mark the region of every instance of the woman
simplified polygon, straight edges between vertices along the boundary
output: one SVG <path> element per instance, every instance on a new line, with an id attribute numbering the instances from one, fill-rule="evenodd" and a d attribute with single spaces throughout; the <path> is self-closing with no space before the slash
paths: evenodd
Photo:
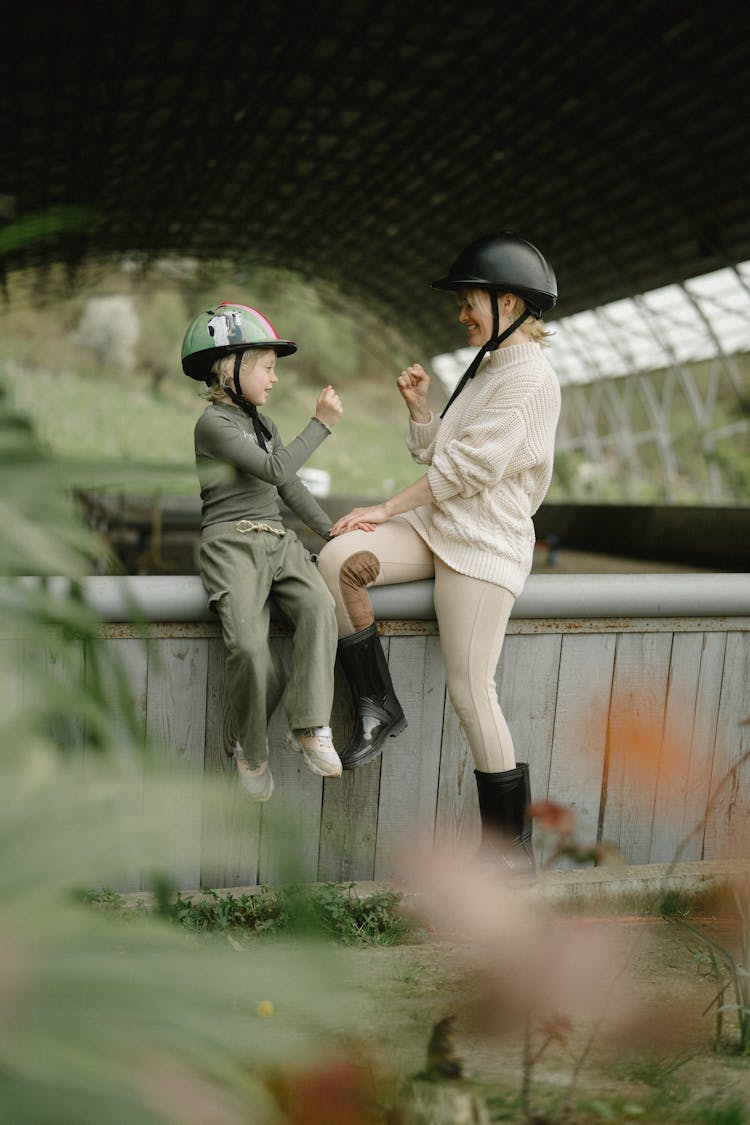
<path id="1" fill-rule="evenodd" d="M 474 762 L 485 848 L 492 851 L 500 838 L 513 844 L 498 851 L 513 874 L 534 875 L 534 860 L 526 808 L 530 796 L 528 764 L 516 762 L 512 739 L 497 699 L 495 675 L 510 612 L 531 568 L 535 535 L 532 519 L 549 486 L 560 403 L 559 383 L 543 351 L 547 332 L 540 318 L 557 303 L 555 272 L 537 248 L 509 231 L 475 240 L 462 251 L 434 288 L 455 292 L 469 344 L 480 349 L 438 419 L 428 404 L 429 374 L 417 363 L 402 371 L 396 383 L 409 411 L 408 447 L 414 460 L 430 467 L 416 482 L 382 503 L 355 509 L 333 525 L 332 538 L 319 555 L 319 568 L 336 602 L 339 660 L 351 687 L 358 715 L 353 735 L 341 756 L 344 769 L 360 766 L 381 752 L 385 738 L 401 731 L 406 724 L 389 676 L 366 587 L 434 577 L 434 598 L 449 695 L 468 739 Z"/>

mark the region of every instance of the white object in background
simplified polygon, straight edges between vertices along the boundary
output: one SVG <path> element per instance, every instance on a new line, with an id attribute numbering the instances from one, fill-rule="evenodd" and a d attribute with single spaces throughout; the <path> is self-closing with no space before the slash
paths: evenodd
<path id="1" fill-rule="evenodd" d="M 323 498 L 328 496 L 330 492 L 330 487 L 331 479 L 328 471 L 305 467 L 299 470 L 298 475 L 306 485 L 315 498 Z"/>

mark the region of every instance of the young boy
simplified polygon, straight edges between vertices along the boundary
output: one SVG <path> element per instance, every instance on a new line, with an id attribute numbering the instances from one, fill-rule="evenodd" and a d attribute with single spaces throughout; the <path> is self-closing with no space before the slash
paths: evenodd
<path id="1" fill-rule="evenodd" d="M 333 600 L 311 557 L 292 530 L 282 524 L 280 500 L 325 540 L 333 523 L 296 474 L 329 434 L 342 414 L 342 401 L 330 385 L 319 394 L 313 418 L 290 444 L 285 447 L 271 418 L 258 413 L 278 380 L 275 359 L 297 351 L 295 342 L 280 339 L 270 322 L 257 310 L 238 303 L 223 302 L 193 319 L 182 341 L 182 368 L 187 376 L 205 382 L 210 403 L 195 425 L 195 456 L 203 503 L 199 570 L 212 607 L 219 615 L 225 647 L 228 689 L 239 736 L 233 750 L 241 787 L 254 801 L 268 801 L 274 789 L 268 758 L 267 725 L 286 688 L 285 707 L 290 729 L 286 744 L 302 754 L 307 766 L 319 776 L 340 777 L 342 764 L 333 745 L 330 727 L 337 631 Z M 269 642 L 270 595 L 294 626 L 291 668 L 286 686 L 284 671 Z"/>

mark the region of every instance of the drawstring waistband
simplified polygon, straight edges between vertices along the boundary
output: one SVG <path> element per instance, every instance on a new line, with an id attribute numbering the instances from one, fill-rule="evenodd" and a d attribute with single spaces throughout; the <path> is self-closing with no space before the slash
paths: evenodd
<path id="1" fill-rule="evenodd" d="M 241 519 L 236 525 L 235 530 L 241 533 L 252 532 L 269 532 L 283 538 L 286 532 L 286 529 L 276 527 L 267 523 L 256 522 L 246 519 Z"/>
<path id="2" fill-rule="evenodd" d="M 238 520 L 224 521 L 207 525 L 201 529 L 201 537 L 206 540 L 228 536 L 237 533 L 243 534 L 249 532 L 267 532 L 282 539 L 287 533 L 287 529 L 281 525 L 245 518 Z"/>

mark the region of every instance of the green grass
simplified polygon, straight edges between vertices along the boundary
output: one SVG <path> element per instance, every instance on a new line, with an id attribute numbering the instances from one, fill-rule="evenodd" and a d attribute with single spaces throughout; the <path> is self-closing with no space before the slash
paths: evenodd
<path id="1" fill-rule="evenodd" d="M 111 477 L 113 463 L 121 467 L 121 479 L 128 491 L 145 491 L 140 475 L 135 487 L 128 488 L 129 466 L 155 465 L 152 490 L 186 494 L 197 491 L 193 449 L 193 428 L 207 402 L 199 394 L 201 387 L 176 371 L 173 382 L 164 381 L 157 393 L 145 375 L 110 375 L 66 369 L 53 371 L 25 368 L 21 378 L 15 361 L 11 378 L 6 372 L 3 380 L 12 404 L 32 418 L 40 439 L 56 454 L 90 463 L 81 473 L 80 487 L 92 488 Z M 406 451 L 407 412 L 395 387 L 395 378 L 381 382 L 348 382 L 340 386 L 345 415 L 307 464 L 331 474 L 331 492 L 338 495 L 385 496 L 411 483 L 422 471 Z M 290 442 L 313 415 L 319 388 L 303 384 L 294 372 L 279 365 L 280 378 L 266 410 L 278 427 L 284 441 Z"/>
<path id="2" fill-rule="evenodd" d="M 750 1120 L 750 1111 L 744 1103 L 738 1100 L 731 1098 L 719 1101 L 709 1100 L 691 1110 L 685 1120 L 693 1125 L 746 1125 Z"/>

